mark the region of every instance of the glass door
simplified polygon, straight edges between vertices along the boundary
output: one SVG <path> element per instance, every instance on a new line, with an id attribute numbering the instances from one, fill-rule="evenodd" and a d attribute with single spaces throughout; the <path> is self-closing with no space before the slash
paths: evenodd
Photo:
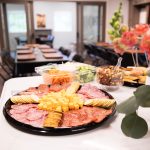
<path id="1" fill-rule="evenodd" d="M 85 43 L 89 43 L 98 42 L 99 38 L 99 18 L 98 20 L 99 16 L 99 6 L 93 5 L 94 6 L 90 5 L 84 5 L 83 8 L 83 42 Z"/>
<path id="2" fill-rule="evenodd" d="M 78 3 L 78 23 L 77 42 L 78 40 L 78 48 L 81 52 L 83 49 L 83 47 L 85 43 L 95 43 L 106 40 L 105 39 L 105 21 L 106 3 L 104 2 L 90 3 L 86 3 L 82 2 L 84 3 Z"/>
<path id="3" fill-rule="evenodd" d="M 9 44 L 10 50 L 12 50 L 16 49 L 17 44 L 18 45 L 27 43 L 27 25 L 26 18 L 25 5 L 23 4 L 6 4 L 6 12 L 7 20 L 8 32 Z"/>

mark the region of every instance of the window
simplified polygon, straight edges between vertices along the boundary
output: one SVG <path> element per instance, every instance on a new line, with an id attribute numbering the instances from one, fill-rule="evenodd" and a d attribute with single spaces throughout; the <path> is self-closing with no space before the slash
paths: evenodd
<path id="1" fill-rule="evenodd" d="M 18 10 L 20 11 L 8 11 L 8 22 L 9 32 L 12 33 L 23 33 L 27 31 L 26 24 L 26 16 L 25 11 Z"/>

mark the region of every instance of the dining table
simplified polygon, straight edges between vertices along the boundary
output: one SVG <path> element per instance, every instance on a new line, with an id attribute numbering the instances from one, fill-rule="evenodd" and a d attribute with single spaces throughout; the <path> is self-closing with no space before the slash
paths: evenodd
<path id="1" fill-rule="evenodd" d="M 40 66 L 55 63 L 60 64 L 69 61 L 69 58 L 57 50 L 55 51 L 57 52 L 47 53 L 42 52 L 42 49 L 38 48 L 38 47 L 27 49 L 29 47 L 25 47 L 25 49 L 21 49 L 21 47 L 17 47 L 19 48 L 16 52 L 14 64 L 14 77 L 16 77 L 20 75 L 29 73 L 33 73 L 35 72 L 34 68 L 38 66 Z M 49 55 L 53 55 L 55 54 L 59 54 L 59 57 L 50 58 Z"/>
<path id="2" fill-rule="evenodd" d="M 0 142 L 1 140 L 0 149 L 3 150 L 45 150 L 49 149 L 58 150 L 69 150 L 67 149 L 74 150 L 150 150 L 150 127 L 147 134 L 143 138 L 139 139 L 134 139 L 126 136 L 122 133 L 121 128 L 121 122 L 124 117 L 124 114 L 117 113 L 112 117 L 97 128 L 92 130 L 76 134 L 61 136 L 45 136 L 35 135 L 23 132 L 11 126 L 6 120 L 3 114 L 3 108 L 7 100 L 13 95 L 30 87 L 35 87 L 43 83 L 43 78 L 40 76 L 33 76 L 29 77 L 19 77 L 10 79 L 5 82 L 1 95 L 0 102 Z M 137 89 L 133 87 L 121 86 L 118 90 L 112 91 L 106 91 L 113 96 L 118 104 L 122 102 L 133 95 L 133 92 Z M 143 117 L 147 122 L 150 125 L 150 118 L 149 116 L 150 112 L 150 108 L 144 108 L 140 107 L 138 111 L 138 115 Z M 101 86 L 95 81 L 90 83 L 101 88 Z M 148 78 L 146 83 L 150 83 L 150 79 Z"/>

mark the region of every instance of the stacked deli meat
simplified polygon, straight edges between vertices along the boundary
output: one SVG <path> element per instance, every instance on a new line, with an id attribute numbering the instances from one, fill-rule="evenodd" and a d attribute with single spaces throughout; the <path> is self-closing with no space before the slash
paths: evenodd
<path id="1" fill-rule="evenodd" d="M 62 122 L 62 126 L 65 127 L 70 127 L 83 125 L 87 124 L 91 122 L 95 122 L 97 123 L 101 121 L 107 116 L 112 113 L 112 109 L 108 110 L 102 108 L 92 107 L 87 107 L 85 106 L 79 110 L 75 110 L 69 111 L 64 113 Z"/>
<path id="2" fill-rule="evenodd" d="M 81 87 L 81 89 L 77 92 L 83 99 L 87 99 L 100 98 L 107 98 L 109 97 L 105 95 L 105 93 L 100 90 L 95 86 L 93 86 L 90 84 L 85 84 L 85 85 Z"/>
<path id="3" fill-rule="evenodd" d="M 42 127 L 43 125 L 43 123 L 48 113 L 47 111 L 40 110 L 38 109 L 37 104 L 15 104 L 17 105 L 12 105 L 11 108 L 10 113 L 13 118 L 23 123 L 31 125 L 37 127 Z"/>

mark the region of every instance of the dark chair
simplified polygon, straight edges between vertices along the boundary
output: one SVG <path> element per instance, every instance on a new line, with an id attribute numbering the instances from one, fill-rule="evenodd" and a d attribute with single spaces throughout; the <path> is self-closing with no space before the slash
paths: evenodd
<path id="1" fill-rule="evenodd" d="M 84 59 L 81 55 L 75 54 L 72 59 L 72 61 L 80 62 L 83 63 L 84 61 Z"/>
<path id="2" fill-rule="evenodd" d="M 17 43 L 17 45 L 23 45 L 27 44 L 27 38 L 22 36 L 23 37 L 15 37 L 15 39 Z"/>
<path id="3" fill-rule="evenodd" d="M 98 46 L 91 44 L 87 44 L 89 45 L 85 45 L 85 49 L 87 50 L 87 54 L 92 58 L 92 64 L 96 66 L 105 65 L 114 65 L 116 64 L 118 59 L 118 55 L 111 49 L 112 50 L 108 49 L 104 48 L 105 47 Z"/>
<path id="4" fill-rule="evenodd" d="M 49 45 L 52 49 L 53 47 L 54 36 L 51 35 L 51 37 L 49 36 L 50 37 L 44 36 L 40 36 L 36 38 L 36 43 L 39 44 L 44 44 Z"/>
<path id="5" fill-rule="evenodd" d="M 71 52 L 70 50 L 63 48 L 65 47 L 60 47 L 58 50 L 63 54 L 67 56 L 68 58 L 70 56 Z"/>
<path id="6" fill-rule="evenodd" d="M 20 42 L 18 37 L 15 37 L 15 38 L 17 45 L 20 45 Z"/>
<path id="7" fill-rule="evenodd" d="M 124 53 L 122 57 L 123 58 L 121 66 L 124 67 L 130 66 L 134 66 L 133 57 L 136 59 L 135 57 L 136 57 L 134 53 L 132 58 L 132 54 L 128 53 Z M 139 66 L 141 66 L 148 67 L 146 61 L 146 59 L 145 54 L 138 54 L 138 58 Z"/>
<path id="8" fill-rule="evenodd" d="M 91 44 L 84 44 L 84 48 L 86 52 L 86 59 L 91 59 L 93 66 L 96 59 L 96 56 L 94 52 L 93 47 Z"/>
<path id="9" fill-rule="evenodd" d="M 2 61 L 0 65 L 4 72 L 7 74 L 8 78 L 13 77 L 14 73 L 14 69 L 15 63 L 14 64 L 15 59 L 16 51 L 7 51 L 3 50 L 3 52 L 2 50 L 0 54 Z"/>

